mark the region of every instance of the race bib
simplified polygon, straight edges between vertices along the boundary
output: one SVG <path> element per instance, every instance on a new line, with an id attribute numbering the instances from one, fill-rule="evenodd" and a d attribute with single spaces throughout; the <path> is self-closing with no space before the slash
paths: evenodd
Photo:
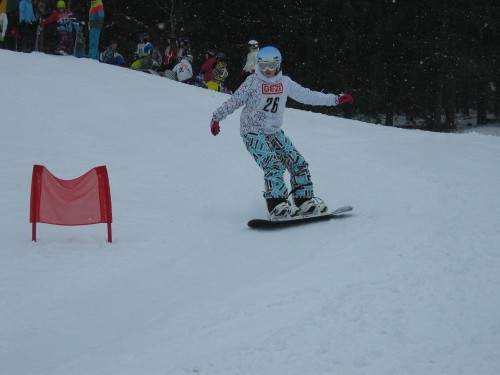
<path id="1" fill-rule="evenodd" d="M 283 92 L 284 91 L 282 83 L 270 84 L 266 83 L 262 83 L 261 94 L 261 100 L 258 107 L 259 110 L 266 113 L 273 114 L 282 112 L 284 107 L 285 103 Z"/>

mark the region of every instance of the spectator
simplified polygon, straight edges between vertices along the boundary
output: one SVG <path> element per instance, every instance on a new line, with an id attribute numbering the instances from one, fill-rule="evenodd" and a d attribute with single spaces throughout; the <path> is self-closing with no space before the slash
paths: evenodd
<path id="1" fill-rule="evenodd" d="M 17 51 L 18 47 L 19 35 L 19 28 L 17 25 L 13 25 L 9 32 L 10 39 L 6 37 L 6 40 L 11 39 L 13 40 L 14 44 L 14 46 L 10 47 L 8 44 L 10 43 L 5 42 L 6 48 L 10 49 L 15 50 Z"/>
<path id="2" fill-rule="evenodd" d="M 57 9 L 46 19 L 39 24 L 43 27 L 53 22 L 56 22 L 56 26 L 59 36 L 58 45 L 56 49 L 56 54 L 65 55 L 73 55 L 73 28 L 78 32 L 79 25 L 75 17 L 71 11 L 67 9 L 65 1 L 59 0 L 57 3 Z"/>
<path id="3" fill-rule="evenodd" d="M 244 67 L 243 66 L 243 70 L 242 75 L 244 81 L 248 75 L 253 74 L 255 71 L 256 66 L 257 62 L 257 56 L 259 49 L 258 42 L 254 40 L 250 40 L 248 43 L 248 51 L 246 63 Z"/>
<path id="4" fill-rule="evenodd" d="M 101 52 L 100 58 L 101 62 L 108 64 L 114 65 L 121 66 L 125 65 L 125 61 L 123 57 L 120 53 L 117 52 L 117 48 L 118 44 L 116 40 L 112 40 L 106 50 L 102 53 Z"/>
<path id="5" fill-rule="evenodd" d="M 14 44 L 15 44 L 13 48 L 9 48 L 17 51 L 18 47 L 19 35 L 19 27 L 15 25 L 11 28 L 11 29 L 9 33 L 10 37 L 14 40 Z"/>
<path id="6" fill-rule="evenodd" d="M 228 93 L 228 91 L 223 84 L 228 76 L 226 57 L 224 53 L 218 53 L 216 57 L 216 63 L 215 67 L 212 72 L 213 79 L 209 82 L 206 83 L 207 87 L 208 88 L 215 91 Z"/>
<path id="7" fill-rule="evenodd" d="M 135 61 L 131 66 L 133 69 L 144 70 L 154 70 L 156 71 L 160 69 L 162 61 L 161 55 L 157 49 L 153 47 L 150 54 L 144 55 L 140 59 Z"/>
<path id="8" fill-rule="evenodd" d="M 104 8 L 101 0 L 91 0 L 90 3 L 91 3 L 89 13 L 89 57 L 98 61 L 99 57 L 99 42 L 101 29 L 103 25 L 104 19 Z"/>
<path id="9" fill-rule="evenodd" d="M 39 23 L 45 17 L 47 13 L 46 9 L 46 5 L 44 1 L 38 0 L 34 0 L 33 4 L 34 6 L 34 10 L 36 19 Z"/>
<path id="10" fill-rule="evenodd" d="M 140 41 L 137 47 L 134 56 L 135 61 L 133 62 L 131 67 L 135 69 L 140 69 L 141 63 L 141 59 L 148 59 L 150 58 L 150 54 L 153 49 L 153 45 L 149 42 L 149 34 L 145 33 L 143 33 L 139 35 Z"/>
<path id="11" fill-rule="evenodd" d="M 32 0 L 19 0 L 19 18 L 20 32 L 19 49 L 23 52 L 32 52 L 34 45 L 34 40 L 36 19 L 34 14 Z"/>
<path id="12" fill-rule="evenodd" d="M 189 84 L 194 84 L 198 83 L 198 79 L 193 75 L 193 71 L 192 66 L 193 59 L 192 55 L 188 54 L 183 57 L 178 58 L 179 62 L 172 70 L 176 75 L 178 81 Z"/>
<path id="13" fill-rule="evenodd" d="M 46 5 L 43 1 L 39 0 L 34 0 L 33 2 L 36 21 L 39 25 L 41 21 L 45 18 L 47 13 L 46 9 Z M 43 36 L 44 36 L 40 29 L 37 27 L 36 39 L 35 46 L 35 51 L 39 52 L 43 51 Z"/>
<path id="14" fill-rule="evenodd" d="M 173 39 L 169 37 L 168 39 L 167 37 L 167 44 L 164 55 L 163 60 L 163 64 L 164 68 L 168 69 L 172 69 L 175 65 L 175 63 L 177 55 L 177 51 L 175 43 Z"/>
<path id="15" fill-rule="evenodd" d="M 188 39 L 185 37 L 180 37 L 178 40 L 177 45 L 178 43 L 177 50 L 177 60 L 180 61 L 180 59 L 178 58 L 186 56 L 187 54 L 191 54 L 191 52 Z"/>
<path id="16" fill-rule="evenodd" d="M 4 41 L 8 25 L 8 18 L 6 14 L 7 13 L 0 13 L 0 49 L 4 49 L 6 48 L 5 43 Z"/>
<path id="17" fill-rule="evenodd" d="M 206 83 L 212 81 L 213 77 L 212 76 L 212 72 L 216 64 L 216 59 L 214 51 L 210 50 L 208 50 L 205 55 L 205 61 L 202 65 L 201 68 L 201 72 L 203 75 L 203 81 Z"/>
<path id="18" fill-rule="evenodd" d="M 161 54 L 158 49 L 159 48 L 153 48 L 153 50 L 151 52 L 152 67 L 149 69 L 152 69 L 156 71 L 159 71 L 162 66 L 163 60 Z"/>

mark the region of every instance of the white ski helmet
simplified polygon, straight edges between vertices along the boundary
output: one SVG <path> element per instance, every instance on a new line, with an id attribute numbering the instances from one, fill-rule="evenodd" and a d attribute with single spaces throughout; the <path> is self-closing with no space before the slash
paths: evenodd
<path id="1" fill-rule="evenodd" d="M 258 42 L 255 40 L 251 40 L 248 42 L 248 46 L 254 48 L 258 48 Z"/>
<path id="2" fill-rule="evenodd" d="M 273 70 L 274 68 L 278 72 L 280 69 L 282 58 L 280 51 L 276 47 L 268 46 L 260 49 L 257 55 L 257 64 L 260 70 L 265 71 L 263 70 L 269 69 Z"/>

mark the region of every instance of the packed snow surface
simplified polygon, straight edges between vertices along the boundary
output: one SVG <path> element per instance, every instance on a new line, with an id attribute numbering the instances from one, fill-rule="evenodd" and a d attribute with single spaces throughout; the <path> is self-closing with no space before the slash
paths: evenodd
<path id="1" fill-rule="evenodd" d="M 196 374 L 219 375 L 388 375 L 492 375 L 500 372 L 500 137 L 476 134 L 444 134 L 385 127 L 287 108 L 284 129 L 309 163 L 317 194 L 332 208 L 351 204 L 355 211 L 341 219 L 273 231 L 252 230 L 246 226 L 247 220 L 266 216 L 262 173 L 245 149 L 239 135 L 239 111 L 221 123 L 221 133 L 215 138 L 209 132 L 210 115 L 228 96 L 154 76 L 89 60 L 1 50 L 0 216 L 0 373 L 8 375 L 171 375 Z M 113 207 L 113 243 L 106 243 L 106 224 L 73 227 L 38 224 L 38 242 L 32 242 L 29 210 L 32 165 L 43 164 L 57 177 L 72 180 L 98 165 L 108 166 Z"/>

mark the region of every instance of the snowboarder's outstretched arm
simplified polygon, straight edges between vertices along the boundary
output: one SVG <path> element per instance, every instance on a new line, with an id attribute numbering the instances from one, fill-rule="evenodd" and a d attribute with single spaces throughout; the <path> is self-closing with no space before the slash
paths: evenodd
<path id="1" fill-rule="evenodd" d="M 249 94 L 249 81 L 253 77 L 249 77 L 235 92 L 229 99 L 225 102 L 213 113 L 213 117 L 210 124 L 212 134 L 215 136 L 220 132 L 219 122 L 224 119 L 235 111 L 242 106 L 246 104 Z"/>
<path id="2" fill-rule="evenodd" d="M 347 103 L 352 104 L 353 100 L 352 96 L 346 93 L 342 93 L 338 95 L 332 94 L 327 94 L 311 90 L 300 85 L 292 80 L 290 80 L 290 85 L 289 96 L 293 99 L 299 102 L 304 104 L 315 105 L 321 105 L 334 106 Z"/>

